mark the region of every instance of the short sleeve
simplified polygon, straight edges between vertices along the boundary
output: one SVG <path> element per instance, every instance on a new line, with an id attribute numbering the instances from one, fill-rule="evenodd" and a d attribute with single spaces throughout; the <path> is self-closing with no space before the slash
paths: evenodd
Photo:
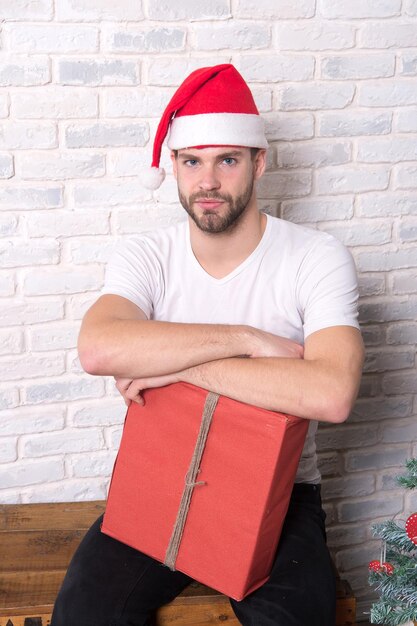
<path id="1" fill-rule="evenodd" d="M 358 289 L 356 269 L 352 255 L 344 245 L 332 236 L 326 235 L 325 239 L 318 242 L 305 256 L 300 268 L 297 284 L 298 299 L 303 320 L 304 339 L 313 332 L 330 326 L 347 325 L 359 328 L 358 317 Z"/>
<path id="2" fill-rule="evenodd" d="M 106 269 L 104 286 L 101 295 L 110 294 L 122 296 L 133 302 L 144 312 L 148 319 L 153 316 L 153 305 L 158 283 L 158 265 L 144 239 L 137 238 L 119 242 L 108 263 Z"/>

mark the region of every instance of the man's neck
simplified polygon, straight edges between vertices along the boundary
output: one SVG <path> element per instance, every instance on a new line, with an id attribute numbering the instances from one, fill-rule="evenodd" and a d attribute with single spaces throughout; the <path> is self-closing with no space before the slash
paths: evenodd
<path id="1" fill-rule="evenodd" d="M 260 213 L 256 205 L 248 208 L 235 226 L 222 233 L 208 233 L 200 230 L 190 217 L 189 219 L 191 246 L 196 259 L 206 272 L 215 278 L 220 279 L 234 271 L 255 249 L 261 240 L 266 227 L 267 219 L 266 215 Z"/>

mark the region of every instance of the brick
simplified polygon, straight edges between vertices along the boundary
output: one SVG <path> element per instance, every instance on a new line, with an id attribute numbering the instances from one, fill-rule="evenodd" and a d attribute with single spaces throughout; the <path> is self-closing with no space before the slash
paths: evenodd
<path id="1" fill-rule="evenodd" d="M 417 387 L 417 373 L 413 372 L 403 372 L 400 374 L 387 374 L 383 377 L 382 386 L 383 391 L 388 395 L 414 393 Z"/>
<path id="2" fill-rule="evenodd" d="M 164 21 L 177 21 L 181 20 L 190 21 L 225 19 L 232 17 L 229 0 L 184 0 L 180 3 L 173 3 L 166 0 L 148 0 L 148 16 L 150 19 Z"/>
<path id="3" fill-rule="evenodd" d="M 185 49 L 186 37 L 186 30 L 183 28 L 169 28 L 163 27 L 145 28 L 131 27 L 120 29 L 112 27 L 104 33 L 104 50 L 109 52 L 146 53 L 172 51 L 180 51 Z"/>
<path id="4" fill-rule="evenodd" d="M 10 329 L 5 330 L 0 330 L 0 355 L 17 354 L 21 353 L 23 350 L 23 332 Z"/>
<path id="5" fill-rule="evenodd" d="M 0 326 L 7 326 L 22 325 L 59 320 L 64 317 L 64 302 L 60 300 L 39 300 L 35 302 L 27 303 L 23 303 L 13 300 L 9 302 L 3 302 L 0 311 Z"/>
<path id="6" fill-rule="evenodd" d="M 326 529 L 327 541 L 327 545 L 331 548 L 339 548 L 343 546 L 351 546 L 357 544 L 364 543 L 367 538 L 367 530 L 365 525 L 355 526 L 348 525 L 344 526 L 338 526 Z"/>
<path id="7" fill-rule="evenodd" d="M 313 142 L 298 142 L 294 144 L 287 143 L 278 146 L 278 166 L 283 168 L 302 167 L 319 167 L 329 165 L 337 165 L 350 162 L 352 149 L 350 142 L 332 141 L 334 142 L 316 140 Z"/>
<path id="8" fill-rule="evenodd" d="M 291 141 L 309 139 L 314 136 L 314 118 L 312 114 L 308 113 L 275 113 L 264 117 L 265 125 L 265 130 L 268 141 Z"/>
<path id="9" fill-rule="evenodd" d="M 398 226 L 398 234 L 400 239 L 403 243 L 407 243 L 411 241 L 417 241 L 417 221 L 410 219 L 403 219 Z"/>
<path id="10" fill-rule="evenodd" d="M 102 211 L 95 213 L 88 213 L 75 210 L 63 210 L 55 209 L 54 211 L 30 212 L 25 217 L 25 223 L 27 231 L 30 237 L 56 237 L 65 238 L 80 234 L 87 235 L 109 234 L 109 213 Z"/>
<path id="11" fill-rule="evenodd" d="M 410 109 L 400 109 L 394 113 L 394 130 L 398 132 L 412 132 L 417 133 L 417 108 Z"/>
<path id="12" fill-rule="evenodd" d="M 367 350 L 364 367 L 364 372 L 381 372 L 411 368 L 414 364 L 415 356 L 413 351 L 408 351 L 388 350 L 386 347 L 381 350 Z"/>
<path id="13" fill-rule="evenodd" d="M 52 208 L 58 208 L 62 206 L 63 202 L 63 190 L 61 186 L 49 187 L 48 188 L 38 187 L 15 186 L 13 187 L 6 187 L 0 188 L 0 205 L 3 209 L 24 210 L 29 209 Z"/>
<path id="14" fill-rule="evenodd" d="M 410 416 L 412 409 L 412 402 L 411 398 L 401 396 L 396 397 L 380 398 L 361 398 L 357 400 L 349 418 L 349 422 L 378 421 L 385 419 L 394 420 Z M 362 469 L 372 469 L 372 467 L 365 467 Z"/>
<path id="15" fill-rule="evenodd" d="M 292 19 L 313 17 L 315 13 L 315 0 L 300 0 L 296 3 L 290 3 L 286 0 L 239 0 L 237 10 L 233 12 L 238 18 L 242 17 L 246 18 L 257 19 L 264 18 L 262 19 L 276 18 L 280 20 L 285 19 Z"/>
<path id="16" fill-rule="evenodd" d="M 23 290 L 26 295 L 32 296 L 36 295 L 69 294 L 97 290 L 102 286 L 103 280 L 103 271 L 99 268 L 81 268 L 79 269 L 58 267 L 45 269 L 40 275 L 39 270 L 32 270 L 27 272 L 23 280 Z"/>
<path id="17" fill-rule="evenodd" d="M 417 325 L 414 323 L 395 323 L 397 324 L 390 325 L 387 330 L 387 344 L 407 345 L 417 343 Z"/>
<path id="18" fill-rule="evenodd" d="M 349 223 L 345 225 L 324 225 L 323 230 L 334 236 L 347 246 L 374 245 L 389 243 L 391 240 L 391 224 L 372 223 L 376 220 L 370 221 L 362 221 L 362 223 Z"/>
<path id="19" fill-rule="evenodd" d="M 280 198 L 303 196 L 308 195 L 311 191 L 312 181 L 310 172 L 304 172 L 300 171 L 292 172 L 266 172 L 257 184 L 257 190 L 259 197 L 266 199 L 275 198 L 277 194 L 278 189 Z"/>
<path id="20" fill-rule="evenodd" d="M 19 21 L 17 20 L 29 21 L 34 20 L 39 21 L 52 19 L 53 15 L 53 0 L 37 0 L 36 2 L 25 0 L 14 0 L 12 4 L 9 0 L 0 0 L 0 14 L 3 20 L 10 20 Z"/>
<path id="21" fill-rule="evenodd" d="M 397 162 L 407 160 L 417 160 L 417 143 L 414 138 L 396 136 L 398 137 L 380 138 L 358 140 L 358 152 L 357 157 L 358 161 L 371 163 L 380 162 Z M 414 176 L 417 172 L 417 167 L 414 167 Z M 414 186 L 417 187 L 417 181 Z"/>
<path id="22" fill-rule="evenodd" d="M 350 219 L 353 215 L 353 198 L 348 196 L 338 196 L 337 199 L 333 198 L 328 199 L 322 198 L 314 198 L 306 200 L 289 201 L 285 201 L 281 204 L 283 218 L 296 223 L 304 223 L 340 219 Z"/>
<path id="23" fill-rule="evenodd" d="M 12 276 L 10 272 L 4 274 L 0 274 L 0 295 L 3 297 L 12 296 L 15 292 L 15 281 L 13 276 Z"/>
<path id="24" fill-rule="evenodd" d="M 58 481 L 50 485 L 43 485 L 37 489 L 33 488 L 28 490 L 28 488 L 20 490 L 22 501 L 24 503 L 59 502 L 68 502 L 104 500 L 107 495 L 106 483 L 101 479 L 95 479 L 91 478 L 88 480 L 74 480 Z"/>
<path id="25" fill-rule="evenodd" d="M 14 410 L 3 411 L 1 415 L 2 423 L 2 434 L 7 435 L 20 435 L 32 433 L 39 433 L 60 430 L 64 429 L 65 421 L 65 408 L 57 407 L 50 409 L 27 407 L 20 407 Z"/>
<path id="26" fill-rule="evenodd" d="M 265 89 L 261 87 L 260 88 L 256 88 L 250 87 L 257 107 L 260 113 L 264 113 L 272 111 L 272 89 Z"/>
<path id="27" fill-rule="evenodd" d="M 379 556 L 380 552 L 380 545 L 368 542 L 363 546 L 359 546 L 354 548 L 350 547 L 348 549 L 339 551 L 336 556 L 336 566 L 339 571 L 344 571 L 356 568 L 361 568 L 362 570 L 366 570 L 369 562 Z M 362 503 L 362 507 L 358 504 L 356 508 L 363 514 L 361 510 L 366 508 L 366 501 Z M 343 521 L 354 521 L 353 519 L 349 520 L 344 519 Z M 372 508 L 376 509 L 376 503 Z M 353 506 L 351 510 L 356 510 Z M 343 512 L 345 515 L 345 510 L 341 509 Z M 378 511 L 375 512 L 378 516 Z"/>
<path id="28" fill-rule="evenodd" d="M 395 178 L 394 187 L 397 189 L 417 189 L 417 165 L 402 165 L 395 168 Z M 415 147 L 415 151 L 417 152 L 417 147 Z M 412 158 L 410 154 L 408 158 Z M 414 145 L 416 142 L 414 139 Z"/>
<path id="29" fill-rule="evenodd" d="M 23 156 L 20 162 L 20 172 L 23 179 L 29 180 L 33 179 L 48 180 L 62 180 L 76 178 L 96 178 L 105 175 L 105 157 L 100 154 L 91 154 L 67 152 L 55 153 L 48 154 L 31 152 L 30 156 Z"/>
<path id="30" fill-rule="evenodd" d="M 67 351 L 66 358 L 67 365 L 66 368 L 67 371 L 72 374 L 83 374 L 84 372 L 79 359 L 77 350 L 73 350 L 71 351 Z"/>
<path id="31" fill-rule="evenodd" d="M 396 298 L 391 297 L 389 300 L 380 298 L 377 302 L 367 303 L 361 303 L 359 307 L 361 323 L 375 322 L 395 322 L 403 320 L 415 320 L 417 312 L 417 300 Z"/>
<path id="32" fill-rule="evenodd" d="M 401 64 L 400 75 L 407 76 L 417 76 L 417 53 L 413 52 L 409 52 L 407 53 L 403 53 L 400 57 Z"/>
<path id="33" fill-rule="evenodd" d="M 15 122 L 7 121 L 0 125 L 0 149 L 5 149 L 9 150 L 16 149 L 43 149 L 54 148 L 58 146 L 57 130 L 56 125 L 51 123 Z"/>
<path id="34" fill-rule="evenodd" d="M 226 24 L 219 23 L 213 25 L 208 29 L 206 25 L 193 27 L 193 34 L 196 50 L 217 50 L 225 49 L 250 50 L 266 48 L 270 45 L 271 36 L 269 26 L 246 21 L 242 22 L 234 20 Z"/>
<path id="35" fill-rule="evenodd" d="M 286 111 L 299 110 L 338 109 L 346 107 L 352 102 L 354 96 L 355 90 L 354 86 L 348 83 L 320 83 L 316 81 L 309 84 L 287 86 L 279 89 L 278 96 L 280 109 Z"/>
<path id="36" fill-rule="evenodd" d="M 150 192 L 143 188 L 136 180 L 133 182 L 111 183 L 108 182 L 90 186 L 80 185 L 74 185 L 74 203 L 76 207 L 99 206 L 97 207 L 115 206 L 132 203 L 141 202 L 150 198 Z"/>
<path id="37" fill-rule="evenodd" d="M 26 86 L 45 85 L 51 81 L 50 63 L 47 57 L 38 57 L 34 58 L 18 57 L 13 56 L 9 61 L 7 59 L 0 61 L 0 87 L 19 86 Z"/>
<path id="38" fill-rule="evenodd" d="M 332 79 L 359 79 L 389 77 L 393 76 L 395 72 L 395 54 L 351 54 L 337 56 L 336 55 L 324 57 L 321 61 L 321 77 Z"/>
<path id="39" fill-rule="evenodd" d="M 124 429 L 120 426 L 118 427 L 110 430 L 110 445 L 111 449 L 118 449 L 120 445 L 121 438 L 123 430 Z"/>
<path id="40" fill-rule="evenodd" d="M 133 3 L 129 0 L 97 0 L 93 3 L 87 3 L 83 0 L 60 0 L 56 5 L 56 18 L 60 21 L 73 21 L 77 22 L 86 21 L 100 21 L 104 20 L 125 22 L 130 20 L 134 21 L 143 19 L 142 2 L 135 2 Z"/>
<path id="41" fill-rule="evenodd" d="M 380 166 L 369 167 L 354 165 L 350 166 L 323 168 L 317 171 L 317 190 L 319 194 L 350 193 L 358 193 L 367 191 L 387 189 L 389 182 L 389 168 Z"/>
<path id="42" fill-rule="evenodd" d="M 172 94 L 171 90 L 166 90 L 151 88 L 147 89 L 135 88 L 125 88 L 121 87 L 116 89 L 107 89 L 102 95 L 102 100 L 103 112 L 105 116 L 110 118 L 129 117 L 160 117 L 166 106 Z"/>
<path id="43" fill-rule="evenodd" d="M 117 85 L 134 85 L 139 84 L 139 64 L 135 61 L 112 59 L 89 60 L 85 59 L 65 59 L 57 61 L 58 81 L 61 85 L 83 85 L 94 86 Z"/>
<path id="44" fill-rule="evenodd" d="M 58 119 L 85 118 L 98 117 L 98 95 L 90 90 L 54 85 L 54 87 L 46 87 L 40 90 L 34 89 L 27 92 L 20 92 L 11 95 L 12 109 L 14 117 L 22 119 Z"/>
<path id="45" fill-rule="evenodd" d="M 0 179 L 7 179 L 11 178 L 14 174 L 14 164 L 12 155 L 8 154 L 0 154 Z"/>
<path id="46" fill-rule="evenodd" d="M 0 262 L 2 266 L 6 268 L 21 267 L 31 265 L 44 265 L 57 264 L 60 259 L 60 246 L 58 241 L 43 241 L 42 243 L 30 244 L 25 240 L 11 240 L 0 242 Z"/>
<path id="47" fill-rule="evenodd" d="M 148 61 L 148 85 L 165 87 L 176 86 L 183 82 L 184 78 L 193 71 L 202 67 L 210 66 L 216 64 L 226 63 L 230 62 L 230 57 L 226 56 L 216 55 L 215 58 L 211 57 L 187 58 L 183 57 L 179 58 L 168 57 L 152 58 Z M 179 5 L 171 5 L 176 7 Z"/>
<path id="48" fill-rule="evenodd" d="M 339 23 L 335 24 L 323 22 L 313 22 L 296 21 L 279 23 L 274 25 L 274 43 L 277 50 L 305 50 L 312 51 L 350 49 L 355 45 L 355 30 L 352 25 Z"/>
<path id="49" fill-rule="evenodd" d="M 0 440 L 0 463 L 7 463 L 15 461 L 17 458 L 17 439 L 14 437 L 2 437 Z M 2 480 L 3 483 L 3 477 Z"/>
<path id="50" fill-rule="evenodd" d="M 417 424 L 415 418 L 415 417 L 408 421 L 400 422 L 396 421 L 394 426 L 390 423 L 384 423 L 381 428 L 382 436 L 382 443 L 404 443 L 417 440 Z"/>
<path id="51" fill-rule="evenodd" d="M 77 241 L 71 241 L 69 248 L 69 253 L 71 261 L 75 264 L 96 263 L 107 263 L 111 254 L 114 249 L 114 242 L 110 240 L 100 240 L 100 238 L 96 238 L 89 240 L 84 237 Z"/>
<path id="52" fill-rule="evenodd" d="M 6 472 L 2 479 L 2 487 L 6 488 L 19 487 L 36 484 L 41 484 L 57 480 L 63 479 L 65 475 L 65 471 L 64 464 L 62 459 L 49 459 L 45 460 L 35 461 L 29 464 L 24 461 L 14 462 L 12 471 Z"/>
<path id="53" fill-rule="evenodd" d="M 107 157 L 107 169 L 109 174 L 116 177 L 137 176 L 138 172 L 149 166 L 149 154 L 147 150 L 140 150 L 132 149 L 130 150 L 114 150 L 110 151 Z"/>
<path id="54" fill-rule="evenodd" d="M 363 48 L 368 48 L 372 49 L 379 48 L 392 48 L 415 47 L 417 34 L 416 27 L 414 23 L 373 22 L 373 23 L 364 24 L 359 31 L 359 46 Z"/>
<path id="55" fill-rule="evenodd" d="M 24 24 L 24 25 L 9 23 L 5 29 L 5 35 L 8 41 L 9 48 L 15 52 L 22 53 L 82 53 L 97 52 L 99 43 L 99 32 L 97 28 L 90 26 L 53 24 L 47 25 Z"/>
<path id="56" fill-rule="evenodd" d="M 100 476 L 109 477 L 112 471 L 116 454 L 115 450 L 111 452 L 107 451 L 104 453 L 95 454 L 94 457 L 88 456 L 81 456 L 81 455 L 70 457 L 69 461 L 69 465 L 71 469 L 71 475 L 76 478 L 83 478 Z"/>
<path id="57" fill-rule="evenodd" d="M 391 107 L 413 105 L 417 104 L 417 91 L 413 83 L 405 79 L 394 79 L 376 82 L 369 81 L 363 84 L 359 85 L 358 105 L 363 106 L 375 107 L 384 106 Z"/>
<path id="58" fill-rule="evenodd" d="M 406 15 L 413 16 L 417 16 L 417 0 L 405 0 L 405 4 L 404 9 Z"/>
<path id="59" fill-rule="evenodd" d="M 401 14 L 401 0 L 379 0 L 378 4 L 371 0 L 352 0 L 348 3 L 344 2 L 339 2 L 335 3 L 330 0 L 319 0 L 319 13 L 324 17 L 330 19 L 348 19 L 379 18 L 392 17 Z"/>
<path id="60" fill-rule="evenodd" d="M 378 326 L 365 326 L 361 328 L 361 332 L 364 343 L 367 346 L 379 346 L 383 344 L 385 340 L 385 334 L 384 330 Z M 359 290 L 362 296 L 362 292 L 365 291 L 365 295 L 377 295 L 384 292 L 384 282 L 381 287 L 377 282 L 373 290 L 370 288 L 368 294 L 361 283 L 361 280 L 359 280 Z M 364 284 L 367 286 L 367 283 Z"/>
<path id="61" fill-rule="evenodd" d="M 47 328 L 43 325 L 29 328 L 27 333 L 28 339 L 28 346 L 31 351 L 39 352 L 40 351 L 63 350 L 74 348 L 77 346 L 77 339 L 79 331 L 79 324 L 70 323 L 48 324 Z"/>
<path id="62" fill-rule="evenodd" d="M 345 425 L 339 426 L 333 425 L 329 427 L 323 427 L 319 428 L 317 436 L 317 447 L 319 451 L 330 450 L 342 450 L 362 446 L 369 446 L 378 442 L 378 434 L 375 429 L 374 425 L 366 425 L 362 426 L 354 425 Z"/>
<path id="63" fill-rule="evenodd" d="M 100 378 L 72 377 L 65 377 L 65 379 L 55 380 L 51 382 L 32 384 L 27 385 L 23 390 L 24 398 L 24 404 L 50 404 L 54 402 L 64 402 L 89 398 L 94 398 L 103 396 L 104 390 L 104 381 Z"/>
<path id="64" fill-rule="evenodd" d="M 0 365 L 3 369 L 2 380 L 6 381 L 26 379 L 34 378 L 42 376 L 55 376 L 65 373 L 65 364 L 63 355 L 60 354 L 47 356 L 29 355 L 26 354 L 22 356 L 14 356 L 4 357 L 0 359 Z"/>
<path id="65" fill-rule="evenodd" d="M 337 498 L 357 497 L 369 495 L 375 492 L 375 479 L 373 475 L 361 475 L 357 476 L 335 477 L 322 480 L 322 491 L 323 499 L 326 500 Z"/>
<path id="66" fill-rule="evenodd" d="M 358 198 L 357 211 L 357 215 L 363 217 L 388 217 L 409 215 L 417 213 L 417 195 L 385 192 L 384 194 L 371 194 L 363 195 Z"/>
<path id="67" fill-rule="evenodd" d="M 318 119 L 318 134 L 322 136 L 348 136 L 388 134 L 391 130 L 391 126 L 392 112 L 384 112 L 362 111 L 356 110 L 354 111 L 344 111 L 343 113 L 331 112 L 319 114 Z"/>
<path id="68" fill-rule="evenodd" d="M 339 520 L 342 522 L 349 522 L 365 520 L 369 520 L 373 522 L 375 518 L 384 517 L 397 514 L 402 509 L 403 501 L 402 496 L 393 496 L 389 497 L 386 493 L 382 495 L 369 498 L 365 500 L 353 502 L 344 502 L 338 505 Z M 365 562 L 370 562 L 367 557 Z"/>
<path id="69" fill-rule="evenodd" d="M 123 424 L 126 412 L 126 407 L 120 396 L 117 400 L 91 405 L 86 404 L 81 408 L 74 406 L 69 409 L 70 413 L 69 416 L 70 424 L 78 428 L 94 426 L 111 426 Z"/>
<path id="70" fill-rule="evenodd" d="M 41 435 L 31 435 L 29 440 L 26 436 L 23 436 L 21 441 L 23 457 L 38 457 L 58 454 L 78 452 L 89 452 L 101 449 L 104 443 L 101 431 L 97 429 L 83 429 L 79 431 L 66 430 L 58 433 L 44 433 Z"/>
<path id="71" fill-rule="evenodd" d="M 417 267 L 417 247 L 394 250 L 385 250 L 383 255 L 381 252 L 359 252 L 356 258 L 358 269 L 361 271 L 388 271 L 398 269 L 413 267 Z"/>
<path id="72" fill-rule="evenodd" d="M 362 297 L 366 296 L 379 295 L 384 294 L 386 290 L 385 281 L 385 277 L 376 275 L 377 276 L 371 276 L 368 275 L 359 277 L 359 292 Z M 367 331 L 368 340 L 370 340 L 369 332 L 373 332 L 368 329 L 362 329 Z M 379 332 L 380 328 L 378 331 L 374 331 L 375 333 Z"/>
<path id="73" fill-rule="evenodd" d="M 319 471 L 322 476 L 330 476 L 340 474 L 341 464 L 340 455 L 337 453 L 330 452 L 332 453 L 323 453 L 318 456 L 318 467 Z"/>
<path id="74" fill-rule="evenodd" d="M 397 272 L 391 276 L 392 284 L 392 292 L 399 295 L 404 294 L 417 293 L 417 277 L 416 272 L 409 271 Z"/>
<path id="75" fill-rule="evenodd" d="M 77 294 L 72 296 L 67 299 L 67 303 L 68 317 L 77 320 L 81 320 L 84 316 L 87 311 L 94 303 L 97 299 L 98 295 L 94 293 L 87 293 L 83 294 Z"/>
<path id="76" fill-rule="evenodd" d="M 8 116 L 9 114 L 9 101 L 8 94 L 0 94 L 0 118 L 4 118 Z"/>
<path id="77" fill-rule="evenodd" d="M 139 233 L 159 227 L 165 227 L 177 223 L 184 218 L 184 210 L 178 205 L 159 206 L 156 213 L 154 205 L 146 207 L 119 210 L 115 212 L 114 219 L 115 229 L 118 234 L 126 234 Z"/>
<path id="78" fill-rule="evenodd" d="M 295 81 L 312 79 L 314 76 L 314 68 L 315 62 L 313 56 L 298 56 L 296 57 L 282 54 L 278 55 L 266 54 L 268 55 L 248 55 L 242 57 L 239 66 L 239 71 L 244 75 L 246 80 L 255 82 L 276 83 L 287 80 Z"/>
<path id="79" fill-rule="evenodd" d="M 14 408 L 18 406 L 19 402 L 19 391 L 15 388 L 11 388 L 7 389 L 0 389 L 0 410 L 4 410 Z"/>
<path id="80" fill-rule="evenodd" d="M 398 490 L 399 488 L 397 479 L 399 475 L 399 471 L 397 468 L 395 471 L 387 472 L 378 475 L 377 480 L 377 489 L 380 491 L 387 491 Z"/>
<path id="81" fill-rule="evenodd" d="M 67 126 L 65 133 L 66 147 L 71 148 L 124 147 L 140 147 L 147 144 L 149 137 L 148 124 L 141 122 L 132 122 L 127 124 L 121 123 L 114 123 L 110 124 L 102 123 L 98 123 L 91 125 L 86 125 L 76 124 Z"/>
<path id="82" fill-rule="evenodd" d="M 0 235 L 3 236 L 12 235 L 16 234 L 18 227 L 18 221 L 16 216 L 12 214 L 0 214 Z"/>

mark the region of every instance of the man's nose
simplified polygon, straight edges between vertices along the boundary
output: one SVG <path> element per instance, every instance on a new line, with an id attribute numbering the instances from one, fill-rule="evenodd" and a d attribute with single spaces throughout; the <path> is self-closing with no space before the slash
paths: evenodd
<path id="1" fill-rule="evenodd" d="M 209 190 L 218 189 L 220 186 L 220 182 L 218 177 L 214 166 L 207 166 L 202 169 L 200 182 L 199 183 L 200 188 L 204 190 Z"/>

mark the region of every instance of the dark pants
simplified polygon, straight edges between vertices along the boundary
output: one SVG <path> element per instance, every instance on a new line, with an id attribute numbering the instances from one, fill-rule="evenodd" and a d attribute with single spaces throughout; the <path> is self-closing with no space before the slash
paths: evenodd
<path id="1" fill-rule="evenodd" d="M 179 572 L 174 572 L 145 555 L 101 533 L 99 518 L 88 532 L 73 558 L 56 601 L 51 626 L 146 626 L 151 624 L 151 613 L 160 606 L 172 600 L 191 582 L 190 578 Z M 294 488 L 270 578 L 264 585 L 240 602 L 231 600 L 232 607 L 243 626 L 335 626 L 335 581 L 331 561 L 325 541 L 324 514 L 321 507 L 320 489 L 318 485 L 297 484 Z"/>

